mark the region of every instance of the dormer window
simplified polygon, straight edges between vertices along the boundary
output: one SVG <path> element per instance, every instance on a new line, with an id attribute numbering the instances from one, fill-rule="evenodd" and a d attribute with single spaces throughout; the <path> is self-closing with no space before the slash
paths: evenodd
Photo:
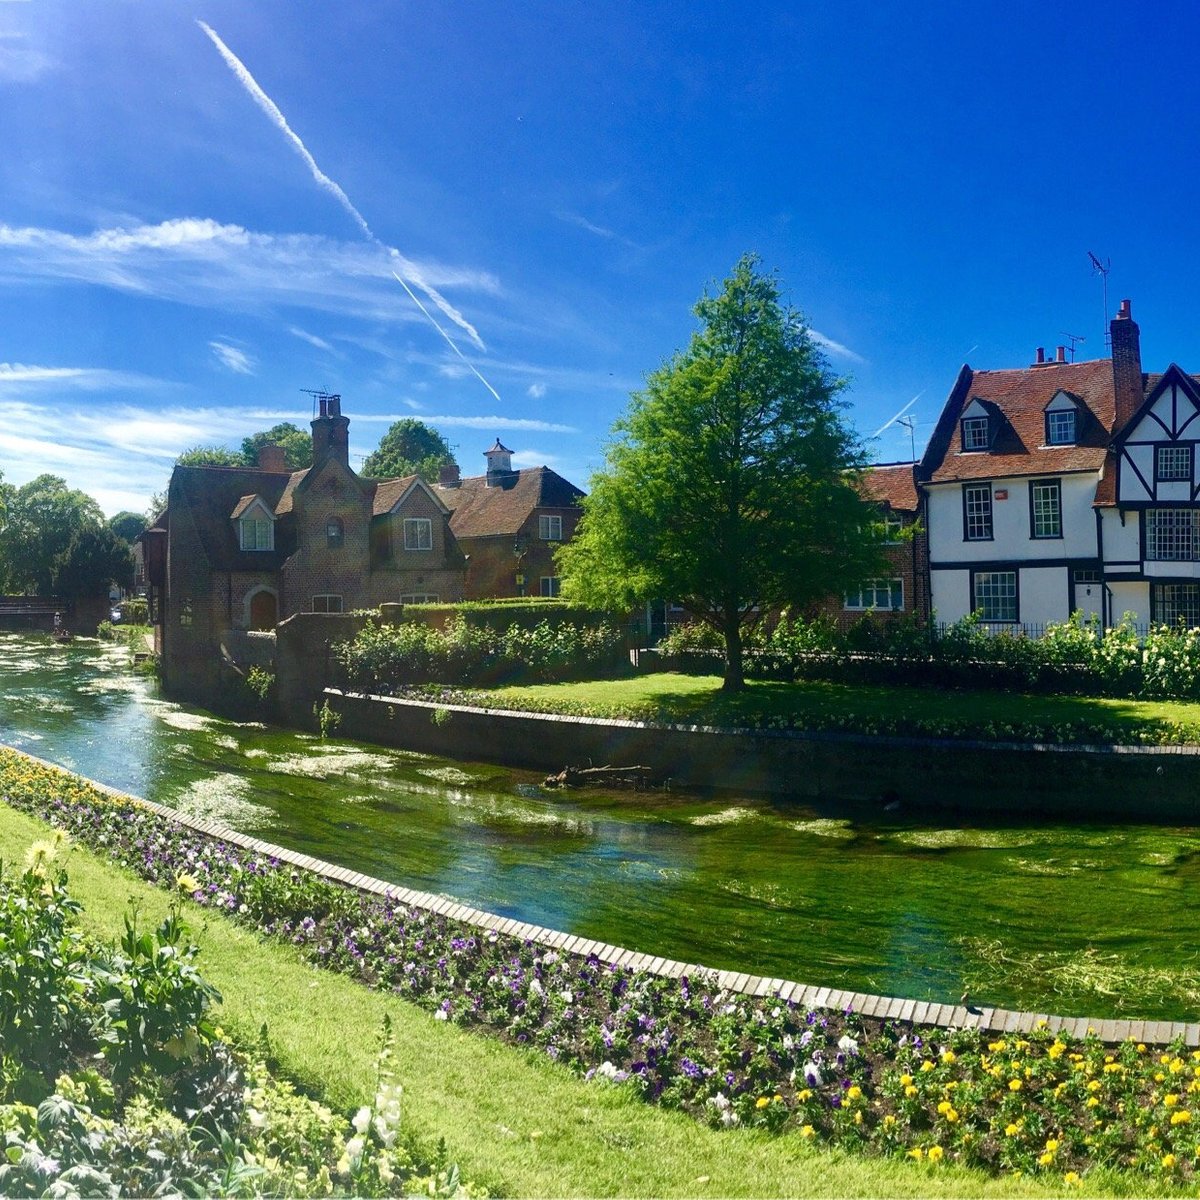
<path id="1" fill-rule="evenodd" d="M 1046 415 L 1046 444 L 1051 446 L 1072 445 L 1076 444 L 1076 411 L 1072 408 L 1048 411 Z"/>
<path id="2" fill-rule="evenodd" d="M 989 422 L 987 416 L 971 416 L 963 418 L 961 423 L 962 431 L 962 447 L 964 452 L 973 451 L 987 451 L 989 444 Z"/>
<path id="3" fill-rule="evenodd" d="M 232 516 L 237 528 L 238 545 L 242 551 L 272 551 L 274 547 L 274 513 L 259 496 L 242 497 Z"/>

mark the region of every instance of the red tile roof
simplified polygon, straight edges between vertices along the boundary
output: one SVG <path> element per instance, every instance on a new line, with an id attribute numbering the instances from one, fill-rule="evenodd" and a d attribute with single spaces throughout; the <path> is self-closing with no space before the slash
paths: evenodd
<path id="1" fill-rule="evenodd" d="M 918 506 L 918 497 L 915 480 L 915 463 L 873 464 L 864 472 L 861 482 L 861 492 L 864 498 L 884 505 L 896 512 L 916 513 Z"/>
<path id="2" fill-rule="evenodd" d="M 516 535 L 536 509 L 566 509 L 578 507 L 582 494 L 579 489 L 547 466 L 514 471 L 489 487 L 486 475 L 464 478 L 458 487 L 435 487 L 434 492 L 452 512 L 451 528 L 457 538 Z"/>
<path id="3" fill-rule="evenodd" d="M 1107 359 L 1076 363 L 1054 363 L 1025 369 L 980 371 L 963 368 L 940 417 L 921 465 L 922 478 L 932 482 L 1099 470 L 1105 459 L 1115 415 L 1112 363 Z M 1065 391 L 1078 402 L 1077 443 L 1071 446 L 1045 446 L 1044 408 L 1059 391 Z M 976 398 L 985 404 L 999 422 L 990 451 L 962 452 L 960 414 Z"/>

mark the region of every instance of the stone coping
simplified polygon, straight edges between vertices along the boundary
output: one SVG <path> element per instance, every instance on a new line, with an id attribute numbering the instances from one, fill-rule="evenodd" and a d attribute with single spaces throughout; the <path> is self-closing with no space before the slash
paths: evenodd
<path id="1" fill-rule="evenodd" d="M 1190 743 L 1155 745 L 1021 742 L 858 733 L 838 730 L 759 729 L 648 721 L 614 717 L 597 717 L 519 709 L 494 708 L 425 699 L 413 696 L 386 696 L 325 687 L 323 695 L 410 707 L 597 727 L 648 730 L 668 730 L 696 734 L 849 744 L 865 744 L 901 748 L 924 748 L 1021 751 L 1034 753 L 1073 754 L 1077 753 L 1144 756 L 1200 756 L 1200 744 Z"/>
<path id="2" fill-rule="evenodd" d="M 572 955 L 593 956 L 606 964 L 671 978 L 704 975 L 726 990 L 754 997 L 771 996 L 811 1008 L 858 1012 L 865 1017 L 945 1028 L 975 1028 L 994 1033 L 1027 1033 L 1042 1025 L 1078 1038 L 1092 1031 L 1104 1042 L 1115 1044 L 1127 1039 L 1162 1045 L 1180 1037 L 1188 1047 L 1200 1047 L 1200 1022 L 1173 1022 L 1138 1019 L 1102 1019 L 922 1001 L 808 985 L 794 981 L 711 968 L 650 955 L 506 918 L 461 904 L 451 897 L 404 888 L 243 834 L 217 822 L 194 818 L 152 801 L 88 780 L 98 790 L 120 800 L 137 804 L 191 830 L 276 859 L 336 883 L 395 902 L 422 909 L 471 926 L 526 940 Z M 47 767 L 73 775 L 59 765 L 23 751 L 15 751 Z"/>

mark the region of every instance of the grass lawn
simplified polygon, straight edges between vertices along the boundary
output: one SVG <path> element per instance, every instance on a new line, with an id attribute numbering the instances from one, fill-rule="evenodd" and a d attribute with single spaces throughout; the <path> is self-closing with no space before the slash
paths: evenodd
<path id="1" fill-rule="evenodd" d="M 581 715 L 708 724 L 727 727 L 766 726 L 786 721 L 801 729 L 810 723 L 827 728 L 832 717 L 867 726 L 900 718 L 919 719 L 933 726 L 958 727 L 965 733 L 997 724 L 1054 727 L 1083 722 L 1112 728 L 1128 735 L 1122 740 L 1161 740 L 1154 732 L 1169 726 L 1193 727 L 1200 736 L 1200 703 L 1069 696 L 1019 695 L 1002 692 L 843 684 L 820 681 L 779 682 L 750 680 L 742 693 L 723 694 L 719 676 L 697 676 L 662 672 L 614 680 L 476 689 L 471 694 L 486 698 L 489 705 Z"/>
<path id="2" fill-rule="evenodd" d="M 405 1088 L 403 1128 L 427 1146 L 440 1135 L 468 1179 L 487 1185 L 497 1194 L 528 1196 L 1030 1196 L 1063 1193 L 1062 1182 L 991 1178 L 957 1168 L 851 1156 L 806 1144 L 796 1134 L 774 1137 L 758 1130 L 712 1131 L 684 1115 L 647 1106 L 627 1089 L 582 1081 L 546 1059 L 474 1035 L 400 1000 L 309 967 L 289 945 L 268 942 L 208 910 L 184 904 L 201 952 L 198 967 L 224 994 L 218 1020 L 239 1041 L 252 1042 L 265 1023 L 277 1068 L 343 1110 L 351 1110 L 373 1092 L 376 1043 L 384 1013 L 390 1014 L 396 1036 L 396 1071 Z M 169 896 L 76 846 L 67 860 L 71 892 L 84 904 L 86 924 L 107 938 L 120 935 L 123 913 L 132 901 L 145 923 L 157 923 L 167 910 Z M 46 835 L 47 827 L 0 804 L 0 859 L 19 862 L 31 842 Z M 1084 1179 L 1083 1195 L 1162 1194 L 1163 1187 L 1152 1179 L 1096 1174 Z"/>

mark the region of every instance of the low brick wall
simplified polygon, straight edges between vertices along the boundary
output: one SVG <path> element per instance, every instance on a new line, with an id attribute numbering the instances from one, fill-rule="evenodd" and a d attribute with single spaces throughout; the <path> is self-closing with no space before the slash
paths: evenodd
<path id="1" fill-rule="evenodd" d="M 1022 814 L 1200 823 L 1200 748 L 1034 745 L 778 731 L 751 732 L 479 709 L 396 698 L 358 696 L 330 689 L 324 695 L 342 716 L 341 735 L 446 757 L 485 761 L 549 772 L 589 765 L 645 766 L 677 786 L 755 792 L 803 799 L 952 809 L 961 814 Z"/>

